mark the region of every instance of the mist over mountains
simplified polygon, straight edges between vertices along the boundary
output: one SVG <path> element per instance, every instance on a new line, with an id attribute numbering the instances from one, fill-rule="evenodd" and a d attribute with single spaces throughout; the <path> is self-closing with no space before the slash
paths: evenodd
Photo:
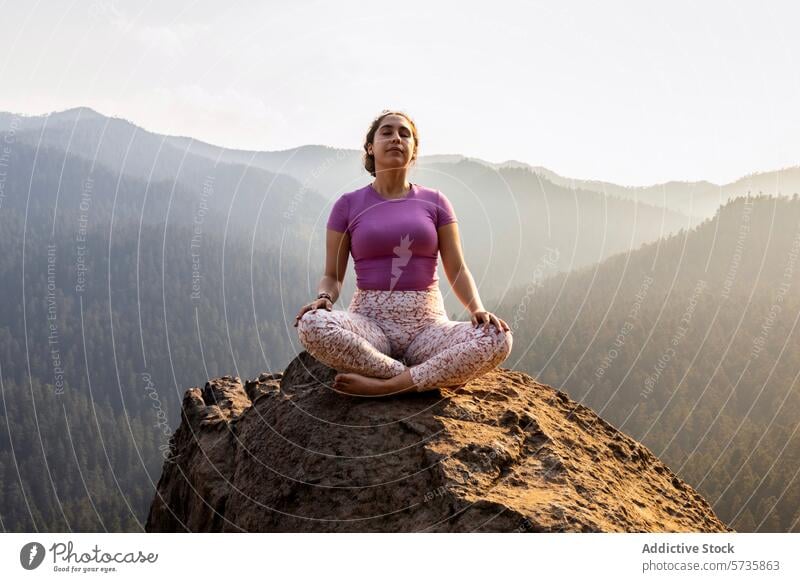
<path id="1" fill-rule="evenodd" d="M 255 378 L 261 371 L 282 369 L 301 348 L 291 323 L 300 306 L 314 296 L 323 265 L 325 222 L 335 198 L 373 180 L 362 167 L 360 151 L 310 145 L 277 152 L 232 151 L 186 137 L 160 135 L 85 107 L 35 118 L 0 112 L 0 284 L 5 301 L 0 304 L 0 377 L 4 396 L 2 414 L 10 429 L 0 437 L 0 471 L 3 487 L 0 515 L 6 531 L 141 531 L 169 432 L 176 427 L 183 389 L 224 373 Z M 798 531 L 800 486 L 792 479 L 800 464 L 796 435 L 798 411 L 795 278 L 800 176 L 798 167 L 748 176 L 727 185 L 676 182 L 639 188 L 565 178 L 549 170 L 517 162 L 497 164 L 455 155 L 420 157 L 410 180 L 444 191 L 455 207 L 466 258 L 487 306 L 515 328 L 515 347 L 507 364 L 563 389 L 648 446 L 713 502 L 715 511 L 740 531 Z M 468 319 L 440 269 L 440 281 L 448 310 L 454 318 Z M 345 309 L 355 285 L 352 261 L 338 308 Z"/>
<path id="2" fill-rule="evenodd" d="M 146 213 L 154 204 L 169 223 L 190 223 L 206 183 L 213 182 L 213 195 L 206 196 L 209 218 L 227 235 L 253 241 L 258 246 L 286 245 L 301 248 L 308 254 L 307 268 L 316 280 L 323 264 L 324 226 L 331 205 L 342 193 L 361 187 L 372 180 L 361 165 L 361 152 L 312 145 L 279 152 L 252 152 L 220 148 L 185 137 L 162 136 L 145 130 L 125 120 L 106 117 L 86 107 L 39 117 L 15 117 L 10 114 L 0 114 L 0 130 L 6 131 L 16 122 L 14 142 L 37 148 L 47 146 L 102 166 L 121 179 L 139 179 L 140 212 Z M 462 156 L 425 156 L 423 151 L 410 180 L 444 191 L 456 207 L 466 257 L 486 299 L 500 298 L 511 286 L 528 283 L 542 256 L 558 248 L 558 258 L 546 274 L 593 264 L 609 255 L 695 225 L 702 217 L 616 195 L 604 195 L 601 189 L 577 188 L 549 181 L 544 171 L 518 165 L 498 166 Z M 167 180 L 170 195 L 147 195 L 150 183 Z M 448 298 L 448 310 L 462 310 L 455 298 Z"/>

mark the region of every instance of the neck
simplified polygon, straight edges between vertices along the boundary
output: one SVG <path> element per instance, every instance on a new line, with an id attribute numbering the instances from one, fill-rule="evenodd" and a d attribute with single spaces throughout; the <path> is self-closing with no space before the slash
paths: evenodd
<path id="1" fill-rule="evenodd" d="M 380 194 L 387 197 L 404 197 L 409 191 L 412 185 L 406 179 L 406 171 L 394 172 L 390 170 L 380 171 L 373 183 L 373 188 Z"/>

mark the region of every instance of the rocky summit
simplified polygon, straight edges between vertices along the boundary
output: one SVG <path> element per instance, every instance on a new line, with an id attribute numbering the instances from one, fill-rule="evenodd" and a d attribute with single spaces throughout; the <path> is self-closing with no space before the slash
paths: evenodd
<path id="1" fill-rule="evenodd" d="M 537 382 L 525 373 L 499 367 L 455 390 L 445 389 L 383 397 L 355 397 L 333 390 L 334 371 L 302 351 L 282 373 L 267 373 L 243 383 L 238 377 L 224 376 L 185 391 L 181 424 L 173 435 L 146 525 L 149 532 L 733 532 L 717 518 L 707 501 L 643 446 L 555 388 Z"/>

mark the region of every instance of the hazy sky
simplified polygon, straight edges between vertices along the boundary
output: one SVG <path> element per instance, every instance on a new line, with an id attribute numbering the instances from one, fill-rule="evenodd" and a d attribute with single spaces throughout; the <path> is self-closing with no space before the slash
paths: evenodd
<path id="1" fill-rule="evenodd" d="M 420 129 L 420 154 L 459 153 L 495 162 L 516 159 L 573 177 L 640 186 L 674 179 L 727 182 L 746 174 L 800 164 L 800 2 L 564 2 L 453 1 L 353 2 L 149 2 L 140 1 L 36 2 L 28 0 L 0 3 L 0 110 L 36 114 L 85 105 L 157 132 L 191 136 L 223 146 L 273 150 L 314 143 L 358 149 L 371 118 L 385 108 L 401 108 L 413 115 Z"/>

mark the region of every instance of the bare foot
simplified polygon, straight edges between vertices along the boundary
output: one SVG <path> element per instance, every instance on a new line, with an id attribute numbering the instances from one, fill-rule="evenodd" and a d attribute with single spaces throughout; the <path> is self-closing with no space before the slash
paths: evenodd
<path id="1" fill-rule="evenodd" d="M 407 368 L 404 372 L 397 376 L 388 379 L 369 377 L 353 372 L 336 374 L 334 381 L 333 388 L 340 391 L 353 395 L 370 396 L 377 396 L 394 394 L 409 390 L 414 387 L 410 379 L 410 373 Z"/>

